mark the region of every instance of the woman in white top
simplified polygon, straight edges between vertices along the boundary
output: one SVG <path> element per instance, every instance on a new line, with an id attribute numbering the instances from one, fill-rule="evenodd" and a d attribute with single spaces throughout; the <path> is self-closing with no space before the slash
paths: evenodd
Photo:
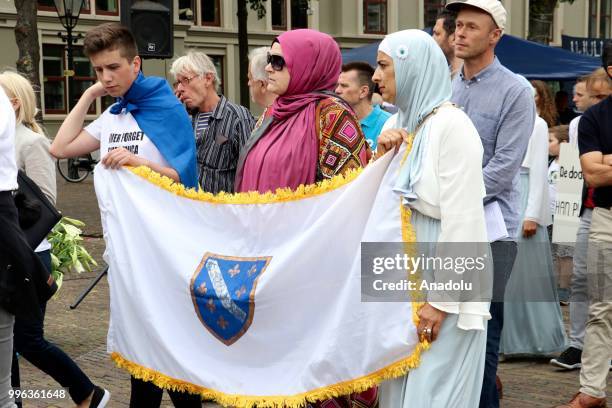
<path id="1" fill-rule="evenodd" d="M 378 67 L 372 79 L 379 85 L 384 100 L 397 106 L 399 110 L 393 129 L 384 130 L 379 137 L 379 155 L 393 149 L 399 149 L 399 155 L 404 155 L 407 145 L 403 141 L 414 137 L 411 149 L 400 168 L 394 191 L 400 194 L 403 204 L 411 209 L 411 223 L 416 233 L 419 250 L 432 251 L 438 256 L 441 248 L 466 256 L 482 255 L 488 251 L 487 236 L 483 205 L 485 190 L 481 165 L 483 149 L 478 133 L 467 115 L 450 103 L 451 86 L 448 68 L 444 55 L 431 37 L 420 30 L 405 30 L 387 36 L 378 48 Z M 382 384 L 381 392 L 381 407 L 478 407 L 483 375 L 486 345 L 486 321 L 490 318 L 488 301 L 461 302 L 458 294 L 447 293 L 447 299 L 438 299 L 429 292 L 427 301 L 418 311 L 419 321 L 417 329 L 422 339 L 432 342 L 431 348 L 422 355 L 420 365 L 406 376 Z M 490 295 L 491 286 L 491 268 L 485 268 L 480 277 L 480 288 Z M 444 280 L 439 270 L 431 272 L 436 282 Z M 474 295 L 470 300 L 483 300 Z"/>
<path id="2" fill-rule="evenodd" d="M 547 168 L 548 150 L 548 126 L 538 113 L 526 154 L 521 166 L 520 174 L 521 209 L 523 224 L 517 235 L 518 248 L 515 263 L 506 288 L 504 308 L 504 324 L 500 345 L 500 354 L 509 355 L 545 355 L 565 349 L 566 338 L 562 320 L 547 228 L 552 222 L 548 192 Z"/>
<path id="3" fill-rule="evenodd" d="M 9 98 L 15 114 L 15 153 L 17 166 L 31 178 L 52 203 L 56 202 L 56 174 L 54 162 L 49 153 L 50 143 L 35 119 L 37 111 L 34 91 L 28 80 L 16 72 L 6 71 L 0 74 L 0 84 Z M 106 401 L 110 393 L 94 385 L 71 358 L 64 353 L 61 349 L 44 338 L 44 317 L 46 304 L 40 304 L 41 319 L 24 319 L 17 316 L 15 320 L 14 333 L 14 351 L 52 377 L 63 387 L 67 388 L 77 407 L 104 406 L 91 404 L 95 389 Z M 51 268 L 50 243 L 45 239 L 36 249 L 37 254 L 50 274 Z M 12 374 L 13 378 L 19 378 L 18 359 L 14 356 Z"/>

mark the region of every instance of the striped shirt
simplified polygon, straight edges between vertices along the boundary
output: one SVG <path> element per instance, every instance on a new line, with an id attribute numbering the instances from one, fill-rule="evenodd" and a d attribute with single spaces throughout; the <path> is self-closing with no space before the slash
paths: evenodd
<path id="1" fill-rule="evenodd" d="M 241 147 L 245 144 L 254 126 L 255 121 L 249 110 L 244 107 L 229 101 L 221 94 L 220 99 L 213 112 L 197 114 L 194 119 L 194 129 L 196 140 L 199 182 L 204 191 L 216 194 L 221 191 L 234 192 L 235 173 Z"/>
<path id="2" fill-rule="evenodd" d="M 194 121 L 194 128 L 196 137 L 203 134 L 208 129 L 209 125 L 209 120 L 212 115 L 212 112 L 200 112 L 195 115 Z"/>

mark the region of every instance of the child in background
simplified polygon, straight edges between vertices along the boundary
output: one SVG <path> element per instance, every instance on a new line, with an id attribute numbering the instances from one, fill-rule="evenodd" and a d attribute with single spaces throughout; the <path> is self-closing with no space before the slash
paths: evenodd
<path id="1" fill-rule="evenodd" d="M 554 217 L 556 205 L 557 187 L 556 185 L 559 177 L 559 156 L 561 144 L 569 142 L 569 126 L 564 125 L 549 128 L 549 163 L 548 172 L 549 196 L 551 211 Z M 552 243 L 552 232 L 553 224 L 548 227 L 551 246 L 553 261 L 558 274 L 559 289 L 558 291 L 560 300 L 562 305 L 566 305 L 569 298 L 569 286 L 571 277 L 573 250 L 573 246 Z"/>
<path id="2" fill-rule="evenodd" d="M 556 195 L 557 190 L 556 187 L 560 168 L 558 163 L 561 143 L 565 143 L 569 142 L 569 127 L 566 125 L 562 125 L 549 128 L 549 164 L 548 171 L 549 193 L 551 212 L 554 218 L 555 211 Z"/>

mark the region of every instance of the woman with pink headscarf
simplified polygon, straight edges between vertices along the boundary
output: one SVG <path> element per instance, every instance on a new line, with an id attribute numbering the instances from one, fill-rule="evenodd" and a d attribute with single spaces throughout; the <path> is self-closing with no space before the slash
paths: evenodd
<path id="1" fill-rule="evenodd" d="M 237 169 L 236 192 L 257 191 L 263 193 L 286 187 L 294 189 L 303 184 L 311 184 L 344 172 L 350 169 L 365 166 L 371 155 L 369 148 L 355 116 L 350 107 L 332 92 L 336 85 L 341 69 L 342 60 L 338 44 L 328 35 L 314 30 L 303 29 L 285 32 L 275 39 L 268 55 L 266 70 L 268 74 L 268 91 L 279 95 L 273 104 L 267 108 L 241 153 Z"/>
<path id="2" fill-rule="evenodd" d="M 256 191 L 263 193 L 281 188 L 295 189 L 301 185 L 311 184 L 355 168 L 364 167 L 370 159 L 371 151 L 353 112 L 347 104 L 332 92 L 341 71 L 341 54 L 338 46 L 331 36 L 314 30 L 302 29 L 285 32 L 275 39 L 267 57 L 268 90 L 278 95 L 275 101 L 262 115 L 241 153 L 237 169 L 236 192 Z M 369 408 L 378 406 L 378 388 L 374 387 L 366 391 L 309 404 L 308 407 L 345 408 Z"/>

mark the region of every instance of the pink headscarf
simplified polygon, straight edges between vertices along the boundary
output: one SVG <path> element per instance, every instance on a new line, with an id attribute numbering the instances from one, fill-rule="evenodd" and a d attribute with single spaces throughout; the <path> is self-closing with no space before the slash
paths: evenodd
<path id="1" fill-rule="evenodd" d="M 318 161 L 319 139 L 316 133 L 316 107 L 318 101 L 329 96 L 313 92 L 334 89 L 341 70 L 341 54 L 338 46 L 331 36 L 314 30 L 301 29 L 286 32 L 277 37 L 290 75 L 290 80 L 287 91 L 276 99 L 271 108 L 274 122 L 248 154 L 244 164 L 241 180 L 237 180 L 236 191 L 258 191 L 262 193 L 284 187 L 295 189 L 302 184 L 311 184 L 315 182 Z"/>

